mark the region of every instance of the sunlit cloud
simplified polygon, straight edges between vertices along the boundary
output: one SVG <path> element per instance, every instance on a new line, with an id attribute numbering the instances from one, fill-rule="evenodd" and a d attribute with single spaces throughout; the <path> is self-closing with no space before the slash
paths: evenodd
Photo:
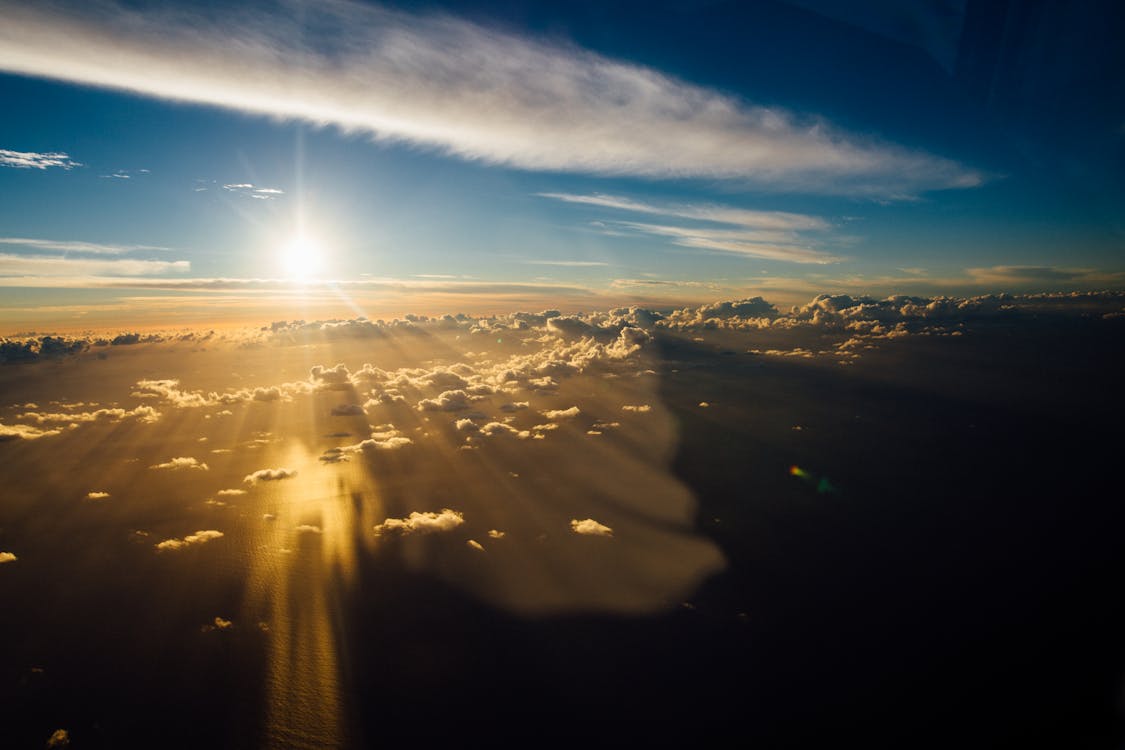
<path id="1" fill-rule="evenodd" d="M 190 272 L 191 263 L 185 260 L 167 261 L 122 258 L 110 260 L 39 255 L 33 256 L 0 253 L 0 277 L 29 277 L 33 279 L 40 277 L 57 277 L 69 279 L 96 277 L 143 276 Z"/>
<path id="2" fill-rule="evenodd" d="M 297 470 L 280 467 L 279 468 L 265 469 L 258 470 L 249 474 L 244 477 L 244 482 L 251 485 L 265 481 L 278 481 L 291 478 L 297 475 Z"/>
<path id="3" fill-rule="evenodd" d="M 570 522 L 570 526 L 573 532 L 580 535 L 611 537 L 613 536 L 613 531 L 610 527 L 600 523 L 590 518 L 580 520 L 573 518 Z"/>
<path id="4" fill-rule="evenodd" d="M 577 406 L 568 407 L 570 408 L 543 411 L 542 414 L 548 419 L 567 419 L 577 417 L 580 413 L 580 408 Z"/>
<path id="5" fill-rule="evenodd" d="M 173 551 L 182 549 L 186 547 L 204 544 L 224 536 L 223 532 L 216 530 L 199 530 L 194 533 L 181 538 L 171 538 L 160 542 L 153 546 L 159 551 Z"/>
<path id="6" fill-rule="evenodd" d="M 60 168 L 66 170 L 82 166 L 82 164 L 71 159 L 68 154 L 61 152 L 24 152 L 0 149 L 0 167 L 44 170 L 50 168 Z"/>
<path id="7" fill-rule="evenodd" d="M 738 225 L 765 230 L 794 231 L 799 230 L 826 230 L 831 228 L 831 224 L 822 218 L 804 214 L 776 211 L 759 211 L 714 204 L 652 203 L 621 196 L 597 193 L 582 194 L 543 192 L 539 196 L 569 203 L 587 205 L 629 212 Z"/>
<path id="8" fill-rule="evenodd" d="M 62 429 L 45 429 L 27 425 L 8 425 L 0 424 L 0 442 L 19 440 L 32 440 L 61 434 Z"/>
<path id="9" fill-rule="evenodd" d="M 460 526 L 464 523 L 463 513 L 446 508 L 438 512 L 412 512 L 407 518 L 388 518 L 382 523 L 373 527 L 376 534 L 398 533 L 403 535 L 417 533 L 424 534 L 449 531 Z"/>
<path id="10" fill-rule="evenodd" d="M 105 499 L 110 497 L 110 493 L 103 491 L 91 491 L 86 494 L 86 499 L 91 500 L 98 500 Z"/>
<path id="11" fill-rule="evenodd" d="M 193 457 L 176 457 L 168 461 L 150 466 L 151 469 L 166 470 L 181 470 L 186 469 L 207 471 L 210 467 L 205 463 Z"/>
<path id="12" fill-rule="evenodd" d="M 845 132 L 820 119 L 751 104 L 713 89 L 681 81 L 650 68 L 608 58 L 565 43 L 520 37 L 445 15 L 418 15 L 342 1 L 300 14 L 172 10 L 135 11 L 112 2 L 63 6 L 17 5 L 7 8 L 0 34 L 0 70 L 285 118 L 295 118 L 368 134 L 377 139 L 422 145 L 461 158 L 528 169 L 661 178 L 703 177 L 735 180 L 779 189 L 898 197 L 927 190 L 973 187 L 984 181 L 980 173 L 950 160 Z"/>
<path id="13" fill-rule="evenodd" d="M 12 562 L 17 561 L 18 557 L 14 553 L 5 551 L 0 551 L 0 564 Z"/>

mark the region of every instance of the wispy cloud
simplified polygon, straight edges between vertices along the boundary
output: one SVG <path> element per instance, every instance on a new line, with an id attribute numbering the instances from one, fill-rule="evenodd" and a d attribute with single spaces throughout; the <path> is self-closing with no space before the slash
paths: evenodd
<path id="1" fill-rule="evenodd" d="M 43 170 L 55 167 L 67 170 L 84 165 L 71 159 L 68 154 L 61 152 L 24 152 L 0 149 L 0 166 L 5 167 Z M 4 35 L 1 30 L 0 35 Z"/>
<path id="2" fill-rule="evenodd" d="M 105 255 L 116 255 L 139 251 L 166 251 L 170 248 L 147 245 L 129 245 L 109 244 L 74 241 L 42 239 L 9 237 L 0 237 L 0 245 L 6 245 L 24 247 L 39 250 L 48 250 L 69 253 L 79 253 Z"/>
<path id="3" fill-rule="evenodd" d="M 234 193 L 242 196 L 260 200 L 272 200 L 285 193 L 283 190 L 275 188 L 265 188 L 256 186 L 250 183 L 236 183 L 232 184 L 225 184 L 222 186 L 225 191 Z"/>
<path id="4" fill-rule="evenodd" d="M 0 277 L 4 278 L 5 285 L 10 285 L 13 280 L 22 278 L 29 279 L 52 277 L 88 280 L 92 277 L 118 277 L 151 276 L 174 272 L 190 272 L 190 261 L 166 261 L 131 259 L 101 259 L 71 258 L 59 256 L 26 256 L 0 253 Z"/>
<path id="5" fill-rule="evenodd" d="M 951 160 L 843 131 L 820 119 L 751 104 L 713 89 L 682 81 L 647 67 L 608 58 L 565 43 L 526 38 L 441 14 L 415 15 L 341 0 L 316 6 L 286 5 L 277 14 L 177 8 L 139 11 L 109 1 L 53 4 L 6 3 L 0 34 L 0 70 L 115 89 L 172 100 L 195 102 L 281 118 L 294 118 L 430 148 L 462 158 L 526 169 L 663 178 L 719 178 L 776 189 L 900 198 L 929 190 L 973 187 L 983 182 L 982 173 Z M 64 154 L 54 154 L 55 166 L 71 164 Z M 39 166 L 22 158 L 14 166 Z"/>
<path id="6" fill-rule="evenodd" d="M 523 263 L 531 265 L 540 265 L 566 267 L 601 267 L 608 266 L 609 262 L 599 261 L 556 260 L 524 260 Z"/>
<path id="7" fill-rule="evenodd" d="M 815 246 L 822 243 L 810 237 L 810 233 L 823 234 L 833 226 L 822 217 L 779 211 L 758 211 L 713 204 L 657 204 L 638 201 L 627 197 L 599 194 L 539 193 L 541 197 L 623 213 L 636 213 L 661 217 L 665 221 L 654 223 L 620 220 L 596 223 L 609 233 L 618 236 L 638 233 L 666 238 L 675 245 L 771 260 L 819 264 L 837 262 L 840 258 Z"/>

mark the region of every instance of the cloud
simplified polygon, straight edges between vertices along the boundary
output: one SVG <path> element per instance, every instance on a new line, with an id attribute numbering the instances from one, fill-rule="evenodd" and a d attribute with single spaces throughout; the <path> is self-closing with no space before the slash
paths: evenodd
<path id="1" fill-rule="evenodd" d="M 68 154 L 61 152 L 22 152 L 4 149 L 0 149 L 0 167 L 5 167 L 44 170 L 50 168 L 58 168 L 69 170 L 83 165 L 71 159 Z"/>
<path id="2" fill-rule="evenodd" d="M 601 267 L 608 266 L 609 262 L 597 261 L 557 260 L 523 260 L 522 263 L 530 265 L 540 265 L 564 267 Z"/>
<path id="3" fill-rule="evenodd" d="M 654 204 L 619 196 L 597 194 L 539 193 L 541 197 L 622 212 L 660 216 L 665 220 L 657 223 L 618 220 L 598 223 L 609 234 L 637 233 L 667 238 L 675 245 L 742 255 L 750 257 L 799 263 L 832 263 L 841 259 L 814 246 L 822 242 L 821 237 L 809 237 L 810 232 L 822 234 L 832 229 L 832 225 L 821 217 L 780 211 L 760 211 L 713 204 Z M 690 219 L 690 224 L 668 221 Z"/>
<path id="4" fill-rule="evenodd" d="M 215 494 L 218 496 L 234 496 L 245 495 L 246 491 L 242 489 L 222 489 Z"/>
<path id="5" fill-rule="evenodd" d="M 641 405 L 623 405 L 621 410 L 639 413 L 645 413 L 650 412 L 652 408 L 651 405 L 645 404 Z"/>
<path id="6" fill-rule="evenodd" d="M 80 241 L 56 240 L 10 237 L 0 238 L 0 245 L 9 245 L 69 253 L 82 253 L 98 255 L 118 255 L 131 252 L 148 251 L 167 251 L 171 248 L 147 245 L 126 245 L 95 243 Z"/>
<path id="7" fill-rule="evenodd" d="M 223 184 L 223 190 L 254 199 L 263 200 L 272 200 L 284 194 L 284 191 L 276 188 L 268 188 L 258 187 L 249 183 L 240 183 L 236 184 Z"/>
<path id="8" fill-rule="evenodd" d="M 609 527 L 589 518 L 581 520 L 575 519 L 570 520 L 570 527 L 575 534 L 609 537 L 613 537 L 613 530 Z"/>
<path id="9" fill-rule="evenodd" d="M 505 532 L 499 530 L 493 529 L 488 531 L 489 538 L 494 539 L 499 539 L 503 538 L 506 534 Z"/>
<path id="10" fill-rule="evenodd" d="M 69 734 L 66 730 L 61 728 L 54 731 L 48 739 L 46 745 L 47 748 L 61 748 L 69 746 L 70 743 Z"/>
<path id="11" fill-rule="evenodd" d="M 681 81 L 650 68 L 608 58 L 566 43 L 526 38 L 441 14 L 418 15 L 350 2 L 335 2 L 296 12 L 297 6 L 283 6 L 275 13 L 178 8 L 134 10 L 109 1 L 90 6 L 75 1 L 64 5 L 17 4 L 7 9 L 0 33 L 0 70 L 282 118 L 295 118 L 371 135 L 374 139 L 414 144 L 466 159 L 526 169 L 659 178 L 719 178 L 787 190 L 896 196 L 927 190 L 977 186 L 983 175 L 954 161 L 844 132 L 822 120 L 748 103 L 719 91 Z"/>
<path id="12" fill-rule="evenodd" d="M 103 491 L 91 491 L 86 494 L 86 499 L 93 500 L 98 500 L 108 498 L 110 497 L 110 493 Z"/>
<path id="13" fill-rule="evenodd" d="M 300 534 L 308 534 L 319 535 L 323 534 L 323 530 L 320 526 L 308 524 L 303 524 L 295 527 L 295 530 Z"/>
<path id="14" fill-rule="evenodd" d="M 469 539 L 466 543 L 467 546 L 473 549 L 481 552 L 485 551 L 484 547 L 480 543 L 473 539 Z"/>
<path id="15" fill-rule="evenodd" d="M 95 422 L 117 422 L 129 418 L 148 424 L 154 423 L 160 420 L 162 414 L 149 406 L 139 406 L 129 410 L 117 407 L 100 409 L 90 412 L 26 412 L 20 415 L 21 419 L 30 420 L 39 425 L 50 424 L 71 424 Z"/>
<path id="16" fill-rule="evenodd" d="M 280 468 L 264 469 L 258 470 L 244 477 L 244 482 L 252 485 L 262 481 L 278 481 L 294 477 L 298 472 L 294 469 L 284 468 Z"/>
<path id="17" fill-rule="evenodd" d="M 479 397 L 472 396 L 462 389 L 441 392 L 438 397 L 419 400 L 417 407 L 418 411 L 455 411 L 467 409 L 472 401 L 478 400 Z"/>
<path id="18" fill-rule="evenodd" d="M 0 424 L 0 442 L 19 440 L 32 440 L 44 437 L 54 436 L 61 433 L 62 429 L 43 429 L 28 425 L 8 425 Z"/>
<path id="19" fill-rule="evenodd" d="M 160 542 L 153 546 L 159 551 L 179 550 L 189 546 L 205 544 L 206 543 L 224 536 L 223 532 L 215 530 L 199 530 L 194 533 L 179 539 L 175 538 L 171 538 Z"/>
<path id="20" fill-rule="evenodd" d="M 573 406 L 565 409 L 551 410 L 540 412 L 548 419 L 566 419 L 575 417 L 580 414 L 580 410 L 578 406 Z"/>
<path id="21" fill-rule="evenodd" d="M 388 518 L 382 523 L 374 527 L 375 533 L 379 535 L 390 533 L 409 534 L 419 533 L 424 534 L 449 531 L 464 524 L 463 513 L 446 508 L 438 512 L 413 512 L 406 518 Z"/>
<path id="22" fill-rule="evenodd" d="M 176 457 L 166 462 L 150 466 L 151 469 L 164 469 L 177 470 L 181 469 L 210 470 L 207 464 L 199 461 L 193 457 Z"/>
<path id="23" fill-rule="evenodd" d="M 331 416 L 364 416 L 365 414 L 364 408 L 358 404 L 342 404 L 333 407 L 331 410 Z"/>
<path id="24" fill-rule="evenodd" d="M 17 561 L 18 557 L 14 553 L 5 551 L 0 551 L 0 564 L 12 562 Z"/>
<path id="25" fill-rule="evenodd" d="M 115 277 L 150 276 L 171 273 L 183 273 L 191 270 L 190 262 L 185 260 L 171 261 L 132 259 L 115 259 L 109 260 L 37 255 L 17 255 L 0 253 L 0 277 Z"/>

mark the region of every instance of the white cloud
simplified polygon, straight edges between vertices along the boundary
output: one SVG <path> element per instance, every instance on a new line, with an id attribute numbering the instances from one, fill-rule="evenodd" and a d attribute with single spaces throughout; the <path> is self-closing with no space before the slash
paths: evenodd
<path id="1" fill-rule="evenodd" d="M 636 233 L 664 237 L 679 246 L 738 254 L 751 257 L 800 263 L 829 263 L 841 260 L 831 253 L 814 247 L 823 239 L 809 236 L 809 232 L 824 233 L 833 226 L 821 217 L 780 211 L 759 211 L 712 204 L 652 204 L 620 196 L 597 194 L 539 193 L 543 197 L 616 211 L 661 216 L 665 221 L 653 223 L 620 220 L 598 224 L 609 234 Z M 692 224 L 672 223 L 668 220 L 690 219 Z"/>
<path id="2" fill-rule="evenodd" d="M 83 165 L 72 160 L 67 153 L 59 152 L 22 152 L 4 149 L 0 149 L 0 167 L 6 167 L 43 170 L 54 167 L 66 170 Z"/>
<path id="3" fill-rule="evenodd" d="M 413 512 L 406 518 L 388 518 L 382 523 L 374 527 L 375 534 L 396 533 L 406 534 L 419 533 L 431 533 L 449 531 L 463 524 L 464 520 L 462 513 L 447 508 L 437 512 Z"/>
<path id="4" fill-rule="evenodd" d="M 207 464 L 199 461 L 193 457 L 175 457 L 166 462 L 150 466 L 153 469 L 164 469 L 177 470 L 181 469 L 210 470 Z"/>
<path id="5" fill-rule="evenodd" d="M 581 520 L 575 519 L 570 520 L 570 525 L 573 532 L 577 534 L 609 537 L 613 536 L 613 529 L 590 518 Z"/>
<path id="6" fill-rule="evenodd" d="M 96 243 L 80 241 L 40 239 L 31 238 L 5 237 L 0 239 L 0 245 L 9 245 L 69 253 L 82 253 L 100 255 L 118 255 L 131 252 L 148 251 L 169 251 L 166 247 L 146 245 L 127 245 Z"/>
<path id="7" fill-rule="evenodd" d="M 258 470 L 244 477 L 244 482 L 253 485 L 260 481 L 278 481 L 294 477 L 297 473 L 296 469 L 280 468 L 264 469 Z"/>
<path id="8" fill-rule="evenodd" d="M 185 260 L 169 261 L 134 259 L 115 259 L 109 260 L 37 255 L 33 256 L 0 253 L 0 277 L 61 277 L 65 278 L 95 276 L 149 276 L 175 272 L 190 272 L 190 262 Z"/>
<path id="9" fill-rule="evenodd" d="M 18 557 L 14 553 L 5 551 L 0 551 L 0 564 L 12 562 L 17 561 Z"/>
<path id="10" fill-rule="evenodd" d="M 260 200 L 272 200 L 285 193 L 284 191 L 276 188 L 264 188 L 248 183 L 239 183 L 237 184 L 224 184 L 223 189 L 228 192 L 232 192 L 242 196 Z"/>
<path id="11" fill-rule="evenodd" d="M 179 550 L 189 546 L 200 545 L 224 536 L 223 532 L 215 530 L 199 530 L 194 533 L 181 538 L 171 538 L 160 542 L 153 546 L 159 551 Z"/>
<path id="12" fill-rule="evenodd" d="M 652 69 L 611 59 L 564 43 L 525 38 L 444 15 L 416 15 L 349 2 L 336 2 L 290 15 L 179 8 L 133 10 L 108 1 L 91 7 L 75 2 L 65 7 L 17 4 L 7 9 L 0 33 L 0 70 L 128 91 L 173 100 L 208 104 L 281 118 L 296 118 L 365 133 L 375 138 L 427 146 L 458 157 L 528 169 L 661 178 L 723 178 L 784 189 L 895 196 L 924 190 L 969 187 L 982 183 L 982 175 L 952 161 L 846 133 L 821 120 L 748 103 L 718 91 L 680 81 Z M 333 43 L 330 49 L 301 41 L 312 26 Z"/>

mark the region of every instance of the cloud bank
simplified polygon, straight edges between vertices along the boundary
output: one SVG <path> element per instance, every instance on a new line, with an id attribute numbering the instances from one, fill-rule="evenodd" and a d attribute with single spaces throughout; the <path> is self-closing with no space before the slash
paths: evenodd
<path id="1" fill-rule="evenodd" d="M 719 178 L 789 190 L 902 197 L 926 190 L 973 187 L 984 181 L 980 173 L 947 159 L 846 133 L 821 120 L 754 105 L 724 93 L 676 79 L 651 68 L 612 59 L 563 43 L 532 39 L 490 29 L 445 14 L 417 15 L 342 0 L 311 7 L 283 6 L 275 13 L 161 7 L 143 12 L 104 0 L 84 3 L 2 3 L 5 22 L 0 28 L 0 70 L 338 127 L 382 140 L 419 145 L 465 159 L 526 169 L 663 178 Z"/>

